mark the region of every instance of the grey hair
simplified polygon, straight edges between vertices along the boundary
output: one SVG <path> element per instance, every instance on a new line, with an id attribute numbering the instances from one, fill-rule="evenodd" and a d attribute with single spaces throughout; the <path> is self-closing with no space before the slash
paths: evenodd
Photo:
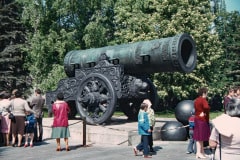
<path id="1" fill-rule="evenodd" d="M 229 116 L 236 117 L 240 117 L 240 99 L 238 98 L 232 98 L 229 102 L 226 107 L 226 112 Z"/>

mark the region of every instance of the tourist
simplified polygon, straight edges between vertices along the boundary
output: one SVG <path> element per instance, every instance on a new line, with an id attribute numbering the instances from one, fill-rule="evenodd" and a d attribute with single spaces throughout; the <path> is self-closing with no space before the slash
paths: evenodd
<path id="1" fill-rule="evenodd" d="M 238 98 L 232 98 L 227 105 L 226 110 L 226 114 L 223 114 L 217 117 L 212 120 L 213 126 L 210 137 L 209 142 L 210 147 L 214 150 L 216 149 L 215 154 L 215 160 L 221 160 L 219 159 L 226 160 L 240 160 L 240 126 L 239 128 L 240 120 L 240 99 Z"/>
<path id="2" fill-rule="evenodd" d="M 195 124 L 193 138 L 196 142 L 196 158 L 202 158 L 200 159 L 207 158 L 207 157 L 204 152 L 203 142 L 209 140 L 210 132 L 209 118 L 210 106 L 209 106 L 206 98 L 207 98 L 208 89 L 204 87 L 202 88 L 200 88 L 198 92 L 198 96 L 195 100 L 194 102 L 195 116 Z"/>
<path id="3" fill-rule="evenodd" d="M 34 132 L 34 141 L 36 142 L 40 142 L 42 141 L 43 131 L 42 123 L 43 117 L 43 109 L 45 101 L 46 100 L 42 97 L 41 93 L 42 93 L 40 89 L 36 89 L 35 92 L 34 98 L 33 96 L 31 103 L 30 104 L 30 105 L 34 111 L 35 113 L 35 117 L 37 122 Z"/>
<path id="4" fill-rule="evenodd" d="M 141 141 L 133 150 L 136 157 L 139 151 L 143 151 L 143 157 L 146 158 L 151 158 L 151 156 L 149 156 L 149 146 L 148 148 L 149 142 L 148 143 L 149 136 L 151 131 L 149 123 L 148 115 L 146 111 L 147 111 L 148 105 L 146 103 L 142 103 L 140 106 L 140 110 L 138 116 L 138 132 L 140 136 L 141 134 Z"/>
<path id="5" fill-rule="evenodd" d="M 8 92 L 4 91 L 0 93 L 0 109 L 1 115 L 0 113 L 1 125 L 1 131 L 3 139 L 3 142 L 4 146 L 8 146 L 9 144 L 9 137 L 10 131 L 11 121 L 8 116 L 9 116 L 9 112 L 11 101 L 10 103 L 10 98 L 11 94 Z"/>
<path id="6" fill-rule="evenodd" d="M 155 152 L 153 148 L 153 136 L 152 132 L 153 134 L 153 129 L 155 125 L 155 115 L 154 111 L 151 106 L 152 106 L 152 104 L 150 100 L 148 99 L 146 99 L 142 102 L 145 103 L 148 105 L 147 111 L 146 111 L 148 114 L 149 123 L 151 131 L 150 133 L 148 143 L 149 141 L 149 151 L 151 152 Z"/>
<path id="7" fill-rule="evenodd" d="M 30 109 L 30 108 L 27 101 L 26 100 L 22 98 L 22 91 L 21 93 L 18 89 L 13 96 L 16 97 L 11 100 L 11 111 L 15 117 L 15 121 L 13 121 L 11 122 L 12 134 L 12 146 L 15 147 L 16 135 L 18 138 L 18 147 L 21 147 L 22 138 L 24 134 L 25 126 L 25 113 L 26 111 L 34 113 L 34 111 Z"/>
<path id="8" fill-rule="evenodd" d="M 63 138 L 64 138 L 66 148 L 64 149 L 67 151 L 71 150 L 70 149 L 68 143 L 68 137 L 70 137 L 70 133 L 68 125 L 68 114 L 70 111 L 70 109 L 68 105 L 64 100 L 64 96 L 63 93 L 59 93 L 58 92 L 56 101 L 53 103 L 52 108 L 53 113 L 54 117 L 53 121 L 52 132 L 51 138 L 55 138 L 56 139 L 57 147 L 56 151 L 61 151 L 60 139 Z"/>

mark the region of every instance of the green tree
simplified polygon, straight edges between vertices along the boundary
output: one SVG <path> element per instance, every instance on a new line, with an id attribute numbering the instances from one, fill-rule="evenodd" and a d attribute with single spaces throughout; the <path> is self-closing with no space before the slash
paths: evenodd
<path id="1" fill-rule="evenodd" d="M 65 76 L 62 65 L 64 56 L 68 50 L 72 49 L 76 46 L 76 42 L 74 40 L 75 29 L 71 28 L 65 29 L 64 23 L 62 23 L 62 19 L 64 19 L 65 14 L 64 10 L 60 10 L 62 5 L 68 5 L 66 4 L 58 3 L 55 1 L 30 1 L 21 0 L 18 1 L 24 5 L 24 9 L 22 19 L 24 23 L 28 30 L 28 36 L 24 51 L 28 53 L 26 57 L 25 66 L 27 68 L 30 70 L 30 74 L 32 78 L 32 82 L 33 87 L 39 87 L 44 90 L 48 90 L 49 85 L 42 83 L 43 80 L 48 79 L 57 78 L 53 81 L 57 82 L 60 79 Z M 60 69 L 61 68 L 63 72 L 55 72 L 56 66 Z"/>
<path id="2" fill-rule="evenodd" d="M 127 1 L 117 1 L 115 8 L 115 18 L 117 27 L 115 34 L 117 43 L 124 43 L 159 38 L 169 37 L 181 33 L 188 33 L 194 37 L 192 38 L 196 41 L 198 57 L 198 63 L 195 70 L 191 74 L 173 73 L 158 73 L 153 76 L 154 83 L 157 87 L 158 93 L 164 104 L 163 105 L 174 107 L 179 100 L 196 98 L 196 89 L 200 86 L 208 86 L 212 93 L 218 92 L 223 84 L 217 84 L 223 78 L 219 69 L 219 59 L 221 54 L 223 54 L 221 44 L 216 33 L 212 33 L 210 27 L 214 19 L 214 14 L 212 14 L 209 1 L 207 0 L 186 1 L 182 0 L 161 0 L 163 1 L 149 0 L 140 1 L 134 0 L 129 0 Z"/>
<path id="3" fill-rule="evenodd" d="M 112 5 L 111 1 L 106 0 L 106 1 L 85 0 L 81 1 L 75 0 L 68 1 L 60 0 L 51 0 L 47 1 L 39 0 L 34 1 L 22 0 L 17 0 L 24 5 L 24 11 L 22 17 L 24 23 L 28 28 L 28 39 L 26 47 L 25 45 L 25 50 L 28 54 L 25 66 L 29 68 L 33 81 L 33 86 L 42 88 L 44 90 L 51 90 L 56 87 L 57 84 L 60 79 L 66 76 L 63 69 L 63 60 L 66 53 L 71 50 L 80 49 L 84 49 L 92 47 L 98 47 L 107 45 L 107 42 L 113 38 L 113 24 L 111 19 L 113 18 Z"/>
<path id="4" fill-rule="evenodd" d="M 239 37 L 240 31 L 240 15 L 238 11 L 231 12 L 231 13 L 227 12 L 224 10 L 220 10 L 219 14 L 218 12 L 218 17 L 215 22 L 216 24 L 216 29 L 219 34 L 220 39 L 222 42 L 224 50 L 224 53 L 221 58 L 224 63 L 223 64 L 222 69 L 227 78 L 226 79 L 226 87 L 233 86 L 240 86 L 240 64 L 239 66 L 240 58 L 240 51 L 239 53 L 240 47 L 240 35 Z"/>
<path id="5" fill-rule="evenodd" d="M 221 41 L 219 41 L 218 33 L 213 31 L 211 27 L 216 17 L 212 11 L 210 5 L 209 0 L 197 0 L 193 1 L 177 0 L 105 0 L 98 1 L 94 0 L 84 0 L 80 1 L 74 0 L 67 1 L 59 0 L 51 0 L 47 1 L 41 0 L 32 1 L 22 0 L 17 0 L 24 5 L 23 19 L 28 31 L 27 44 L 24 49 L 28 53 L 26 67 L 29 68 L 35 86 L 40 86 L 45 90 L 51 90 L 56 86 L 59 79 L 65 77 L 62 65 L 65 54 L 69 51 L 75 49 L 84 49 L 115 44 L 129 43 L 139 41 L 159 38 L 170 37 L 180 33 L 189 33 L 197 43 L 198 62 L 195 70 L 191 74 L 175 73 L 157 73 L 151 76 L 157 88 L 158 93 L 163 101 L 164 105 L 174 107 L 178 101 L 185 99 L 193 99 L 196 95 L 196 89 L 200 86 L 208 86 L 212 95 L 222 92 L 225 85 L 226 77 L 222 69 L 224 66 L 223 57 L 224 53 L 222 49 Z"/>
<path id="6" fill-rule="evenodd" d="M 6 90 L 10 91 L 17 88 L 23 91 L 25 91 L 28 89 L 31 82 L 30 78 L 28 76 L 28 70 L 24 69 L 23 65 L 25 58 L 26 53 L 21 51 L 21 48 L 25 42 L 26 38 L 25 29 L 20 20 L 21 14 L 21 6 L 13 0 L 5 0 L 0 2 L 0 39 L 0 90 Z"/>

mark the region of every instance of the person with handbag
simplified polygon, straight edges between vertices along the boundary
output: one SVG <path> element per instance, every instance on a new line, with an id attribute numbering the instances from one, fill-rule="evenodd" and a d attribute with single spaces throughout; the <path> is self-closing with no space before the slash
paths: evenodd
<path id="1" fill-rule="evenodd" d="M 0 93 L 0 107 L 1 117 L 0 115 L 1 119 L 1 134 L 2 132 L 4 146 L 8 146 L 9 144 L 9 136 L 10 132 L 11 120 L 9 118 L 9 111 L 10 105 L 11 103 L 9 97 L 10 99 L 10 93 L 6 91 L 4 91 Z"/>
<path id="2" fill-rule="evenodd" d="M 226 114 L 223 114 L 217 117 L 212 120 L 213 127 L 209 140 L 209 145 L 214 151 L 215 149 L 214 159 L 217 160 L 240 160 L 240 126 L 239 128 L 240 120 L 240 99 L 238 98 L 232 98 L 228 103 L 226 106 Z"/>
<path id="3" fill-rule="evenodd" d="M 29 107 L 28 102 L 24 99 L 22 97 L 22 91 L 21 93 L 18 89 L 14 94 L 14 96 L 15 98 L 11 100 L 11 111 L 13 114 L 15 118 L 15 122 L 13 121 L 11 122 L 12 134 L 12 146 L 14 147 L 16 146 L 15 141 L 16 143 L 16 136 L 18 136 L 18 142 L 17 146 L 21 148 L 22 138 L 24 134 L 25 126 L 25 112 L 29 112 L 34 113 L 34 111 Z"/>

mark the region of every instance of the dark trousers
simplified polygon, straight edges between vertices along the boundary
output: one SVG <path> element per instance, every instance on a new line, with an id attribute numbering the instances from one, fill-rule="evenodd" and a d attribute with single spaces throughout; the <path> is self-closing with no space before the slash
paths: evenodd
<path id="1" fill-rule="evenodd" d="M 153 137 L 152 132 L 148 137 L 149 148 L 152 149 L 153 147 Z"/>
<path id="2" fill-rule="evenodd" d="M 149 146 L 148 141 L 149 135 L 142 135 L 141 138 L 141 142 L 137 145 L 136 149 L 137 147 L 137 150 L 142 151 L 143 149 L 143 154 L 146 155 L 150 154 L 149 153 L 149 151 L 148 144 Z"/>
<path id="3" fill-rule="evenodd" d="M 42 141 L 43 130 L 42 121 L 42 117 L 38 117 L 40 118 L 36 118 L 37 122 L 37 124 L 34 130 L 34 141 Z"/>
<path id="4" fill-rule="evenodd" d="M 153 127 L 151 125 L 150 128 L 152 131 L 149 136 L 148 139 L 148 141 L 150 149 L 152 149 L 153 145 L 153 137 L 152 133 L 153 131 Z"/>

